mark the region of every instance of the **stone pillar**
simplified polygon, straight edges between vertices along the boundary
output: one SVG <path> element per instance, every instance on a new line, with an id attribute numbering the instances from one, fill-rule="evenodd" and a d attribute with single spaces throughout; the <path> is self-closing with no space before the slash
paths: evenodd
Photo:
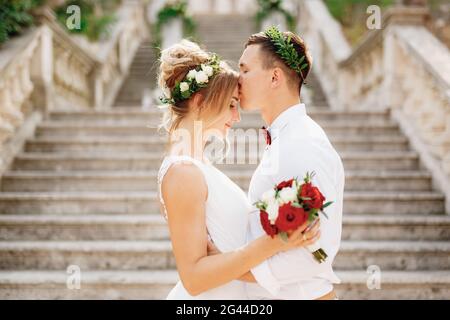
<path id="1" fill-rule="evenodd" d="M 278 11 L 272 11 L 262 23 L 261 26 L 261 30 L 265 30 L 269 27 L 273 25 L 277 26 L 281 31 L 287 31 L 287 25 L 285 16 L 280 12 Z"/>
<path id="2" fill-rule="evenodd" d="M 165 49 L 178 42 L 182 40 L 183 36 L 183 24 L 181 19 L 179 18 L 173 18 L 175 19 L 171 19 L 168 23 L 163 26 L 161 35 L 162 37 L 162 49 Z"/>
<path id="3" fill-rule="evenodd" d="M 164 7 L 166 1 L 164 0 L 152 0 L 150 4 L 146 7 L 146 18 L 149 23 L 152 24 L 156 22 L 158 12 Z"/>
<path id="4" fill-rule="evenodd" d="M 411 6 L 399 5 L 401 6 L 395 6 L 387 11 L 383 18 L 385 26 L 383 33 L 383 69 L 384 73 L 383 82 L 383 94 L 384 106 L 390 108 L 401 108 L 403 99 L 396 85 L 399 76 L 397 71 L 402 62 L 398 57 L 395 36 L 395 29 L 400 25 L 424 25 L 429 15 L 429 11 L 428 8 L 421 6 L 417 6 L 418 3 L 426 3 L 426 1 L 409 1 L 402 0 L 402 4 L 406 2 Z"/>
<path id="5" fill-rule="evenodd" d="M 221 0 L 217 1 L 217 0 L 214 3 L 214 5 L 213 12 L 217 14 L 231 14 L 233 11 L 233 1 L 231 0 Z"/>
<path id="6" fill-rule="evenodd" d="M 53 56 L 52 31 L 48 27 L 44 26 L 42 28 L 42 32 L 38 47 L 32 60 L 30 76 L 34 87 L 31 98 L 35 105 L 35 108 L 45 113 L 47 111 L 52 109 L 54 104 L 53 97 L 53 63 L 54 65 Z"/>

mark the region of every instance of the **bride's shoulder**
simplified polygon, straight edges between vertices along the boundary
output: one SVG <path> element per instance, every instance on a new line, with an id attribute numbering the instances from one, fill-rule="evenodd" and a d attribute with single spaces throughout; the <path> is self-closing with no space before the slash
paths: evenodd
<path id="1" fill-rule="evenodd" d="M 161 177 L 161 182 L 162 192 L 173 193 L 171 192 L 184 193 L 191 193 L 195 191 L 202 193 L 204 191 L 206 194 L 206 183 L 202 172 L 200 168 L 195 164 L 191 161 L 185 160 L 179 160 L 175 162 L 171 161 L 169 165 L 165 171 L 164 177 Z"/>

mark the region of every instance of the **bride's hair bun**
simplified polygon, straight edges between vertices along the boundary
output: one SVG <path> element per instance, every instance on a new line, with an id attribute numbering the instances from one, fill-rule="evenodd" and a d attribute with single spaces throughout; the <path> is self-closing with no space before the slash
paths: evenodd
<path id="1" fill-rule="evenodd" d="M 174 87 L 177 81 L 181 81 L 186 74 L 193 68 L 204 63 L 209 59 L 210 55 L 202 49 L 196 44 L 188 40 L 183 40 L 162 51 L 160 59 L 160 70 L 158 83 L 161 89 L 166 88 L 171 91 Z"/>
<path id="2" fill-rule="evenodd" d="M 171 93 L 175 87 L 176 83 L 182 81 L 189 71 L 203 64 L 208 62 L 212 55 L 204 50 L 197 44 L 188 40 L 183 40 L 161 52 L 158 82 L 160 89 L 164 92 L 167 97 L 171 97 Z M 196 92 L 202 95 L 202 99 L 200 112 L 203 119 L 210 117 L 217 117 L 229 105 L 232 95 L 238 84 L 238 74 L 234 71 L 223 61 L 220 65 L 220 71 L 210 79 L 207 86 Z M 161 127 L 164 127 L 171 134 L 190 111 L 189 106 L 190 98 L 170 105 L 164 117 Z"/>

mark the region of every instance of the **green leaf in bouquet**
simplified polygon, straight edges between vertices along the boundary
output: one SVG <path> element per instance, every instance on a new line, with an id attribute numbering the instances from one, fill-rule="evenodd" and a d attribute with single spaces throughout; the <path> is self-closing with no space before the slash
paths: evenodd
<path id="1" fill-rule="evenodd" d="M 323 209 L 327 207 L 333 203 L 333 201 L 331 201 L 326 203 L 325 203 L 322 208 Z"/>
<path id="2" fill-rule="evenodd" d="M 279 235 L 281 239 L 285 242 L 288 242 L 288 236 L 287 232 L 280 232 Z"/>
<path id="3" fill-rule="evenodd" d="M 307 218 L 308 224 L 310 224 L 314 221 L 315 221 L 317 217 L 315 216 L 317 215 L 313 215 L 312 214 L 308 215 L 308 220 Z"/>
<path id="4" fill-rule="evenodd" d="M 267 209 L 267 205 L 263 202 L 261 201 L 259 201 L 253 204 L 259 209 L 265 211 Z"/>
<path id="5" fill-rule="evenodd" d="M 304 201 L 305 200 L 312 200 L 312 198 L 308 197 L 300 197 L 300 199 Z"/>

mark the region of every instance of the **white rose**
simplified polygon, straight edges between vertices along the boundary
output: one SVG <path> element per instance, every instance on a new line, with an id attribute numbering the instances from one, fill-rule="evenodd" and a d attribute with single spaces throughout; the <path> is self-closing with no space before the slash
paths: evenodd
<path id="1" fill-rule="evenodd" d="M 278 216 L 279 205 L 277 201 L 274 199 L 268 203 L 268 204 L 266 212 L 268 213 L 268 217 L 271 223 L 274 224 Z"/>
<path id="2" fill-rule="evenodd" d="M 199 71 L 198 73 L 197 71 L 196 78 L 195 76 L 196 81 L 198 84 L 207 83 L 208 81 L 208 77 L 204 71 Z"/>
<path id="3" fill-rule="evenodd" d="M 209 78 L 210 77 L 213 75 L 213 68 L 210 66 L 205 66 L 203 69 L 203 70 Z"/>
<path id="4" fill-rule="evenodd" d="M 195 78 L 197 74 L 197 72 L 194 68 L 192 71 L 191 69 L 187 75 L 187 78 L 191 80 Z"/>
<path id="5" fill-rule="evenodd" d="M 296 188 L 290 187 L 289 188 L 285 188 L 280 191 L 278 195 L 279 195 L 279 199 L 278 200 L 280 204 L 283 204 L 294 201 L 297 199 L 297 192 Z"/>
<path id="6" fill-rule="evenodd" d="M 265 192 L 262 196 L 262 200 L 263 202 L 268 203 L 274 200 L 275 200 L 275 191 L 274 189 L 270 189 L 270 190 Z"/>
<path id="7" fill-rule="evenodd" d="M 184 92 L 189 90 L 189 84 L 185 82 L 181 82 L 180 85 L 180 91 L 183 92 Z"/>

